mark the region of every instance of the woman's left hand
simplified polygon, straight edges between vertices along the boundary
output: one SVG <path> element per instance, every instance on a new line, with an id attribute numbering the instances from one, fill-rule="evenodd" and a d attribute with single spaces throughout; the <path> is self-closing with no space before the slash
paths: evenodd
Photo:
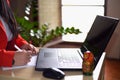
<path id="1" fill-rule="evenodd" d="M 32 51 L 32 55 L 34 55 L 38 53 L 39 51 L 40 50 L 31 44 L 24 44 L 21 48 L 21 49 L 28 50 Z"/>

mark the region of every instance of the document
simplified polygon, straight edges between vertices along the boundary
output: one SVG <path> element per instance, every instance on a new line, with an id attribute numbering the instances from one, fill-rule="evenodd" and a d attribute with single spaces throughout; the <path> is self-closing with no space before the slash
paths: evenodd
<path id="1" fill-rule="evenodd" d="M 23 66 L 18 66 L 6 67 L 2 67 L 2 70 L 7 70 L 16 69 L 28 67 L 33 66 L 35 66 L 36 62 L 37 56 L 32 56 L 31 61 L 27 64 Z"/>

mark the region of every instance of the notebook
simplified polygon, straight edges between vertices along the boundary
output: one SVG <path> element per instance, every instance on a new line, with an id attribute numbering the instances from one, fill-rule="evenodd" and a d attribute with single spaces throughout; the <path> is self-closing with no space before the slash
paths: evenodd
<path id="1" fill-rule="evenodd" d="M 84 42 L 80 48 L 44 48 L 40 49 L 40 51 L 37 57 L 36 63 L 35 70 L 39 71 L 44 70 L 44 69 L 53 67 L 58 68 L 62 70 L 81 70 L 82 68 L 82 63 L 83 59 L 82 58 L 85 51 L 89 50 L 94 54 L 95 58 L 94 57 L 95 61 L 95 65 L 96 67 L 97 63 L 99 60 L 107 45 L 117 25 L 119 21 L 119 19 L 111 17 L 105 16 L 103 16 L 97 15 L 88 34 Z"/>

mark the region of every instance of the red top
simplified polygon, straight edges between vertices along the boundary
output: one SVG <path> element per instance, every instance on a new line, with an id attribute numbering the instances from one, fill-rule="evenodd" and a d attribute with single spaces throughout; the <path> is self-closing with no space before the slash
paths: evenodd
<path id="1" fill-rule="evenodd" d="M 26 42 L 19 34 L 18 37 L 9 42 L 8 43 L 7 37 L 5 32 L 4 27 L 1 21 L 0 22 L 0 66 L 12 66 L 12 62 L 16 48 L 15 50 L 14 46 L 15 44 L 20 47 L 24 44 L 27 44 L 27 40 Z"/>
<path id="2" fill-rule="evenodd" d="M 7 0 L 7 3 L 10 4 L 10 0 Z"/>

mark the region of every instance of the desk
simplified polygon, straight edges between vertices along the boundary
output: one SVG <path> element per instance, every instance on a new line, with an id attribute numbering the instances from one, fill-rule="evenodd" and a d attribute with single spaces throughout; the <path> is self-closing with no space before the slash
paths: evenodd
<path id="1" fill-rule="evenodd" d="M 26 67 L 28 68 L 24 68 L 11 70 L 2 71 L 0 68 L 0 80 L 51 80 L 42 76 L 42 71 L 35 71 L 34 67 Z M 104 64 L 105 54 L 107 53 L 103 53 L 94 71 L 92 76 L 84 76 L 82 73 L 82 71 L 65 71 L 66 76 L 65 77 L 63 80 L 103 80 L 104 78 Z"/>
<path id="2" fill-rule="evenodd" d="M 56 38 L 44 45 L 43 47 L 57 48 L 80 48 L 80 47 L 84 41 L 86 37 L 84 33 L 84 36 L 83 33 L 81 33 L 77 35 L 73 34 L 64 35 Z"/>

